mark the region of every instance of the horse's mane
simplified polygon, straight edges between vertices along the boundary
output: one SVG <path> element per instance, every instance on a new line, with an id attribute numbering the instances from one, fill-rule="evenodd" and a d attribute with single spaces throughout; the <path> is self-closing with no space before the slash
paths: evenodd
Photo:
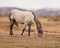
<path id="1" fill-rule="evenodd" d="M 27 10 L 30 12 L 34 15 L 35 18 L 36 16 L 32 10 Z"/>

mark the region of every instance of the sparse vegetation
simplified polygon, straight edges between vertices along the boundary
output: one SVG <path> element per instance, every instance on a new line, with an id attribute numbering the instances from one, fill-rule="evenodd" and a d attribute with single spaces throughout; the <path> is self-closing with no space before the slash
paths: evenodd
<path id="1" fill-rule="evenodd" d="M 5 13 L 7 14 L 0 14 L 0 17 L 6 17 L 10 14 Z"/>
<path id="2" fill-rule="evenodd" d="M 48 21 L 60 21 L 60 15 L 48 15 L 42 16 L 42 15 L 38 17 L 43 18 L 45 18 L 46 19 L 47 17 Z"/>
<path id="3" fill-rule="evenodd" d="M 42 37 L 37 37 L 36 33 L 33 31 L 35 30 L 33 25 L 32 27 L 31 30 L 31 35 L 32 36 L 28 37 L 27 33 L 28 35 L 27 30 L 25 32 L 23 37 L 21 36 L 20 35 L 22 27 L 22 25 L 21 25 L 18 27 L 14 26 L 14 34 L 12 38 L 9 34 L 9 24 L 10 26 L 8 17 L 1 17 L 0 15 L 0 48 L 60 48 L 60 21 L 59 20 L 60 16 L 41 16 L 37 18 L 40 20 L 40 21 L 43 27 L 44 32 Z M 59 21 L 57 22 L 53 22 L 55 21 Z M 49 19 L 50 21 L 48 21 Z M 51 20 L 51 19 L 52 19 L 53 20 Z M 57 19 L 58 20 L 56 20 L 56 19 Z"/>

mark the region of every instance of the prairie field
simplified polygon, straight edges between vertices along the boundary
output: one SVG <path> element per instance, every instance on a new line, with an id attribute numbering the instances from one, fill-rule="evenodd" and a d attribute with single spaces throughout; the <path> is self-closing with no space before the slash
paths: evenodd
<path id="1" fill-rule="evenodd" d="M 42 37 L 38 37 L 38 35 L 36 34 L 34 25 L 32 25 L 31 31 L 31 35 L 32 36 L 28 37 L 28 28 L 26 28 L 26 31 L 25 31 L 23 36 L 20 35 L 22 30 L 23 25 L 21 24 L 20 23 L 19 27 L 14 26 L 13 33 L 15 34 L 11 37 L 9 34 L 9 26 L 10 24 L 9 19 L 10 18 L 6 17 L 2 16 L 4 17 L 0 17 L 0 48 L 60 48 L 60 22 L 58 19 L 57 21 L 55 20 L 56 21 L 50 20 L 55 17 L 49 17 L 51 18 L 47 17 L 46 18 L 44 17 L 38 17 L 38 18 L 42 25 L 43 31 L 44 31 Z M 58 18 L 59 18 L 59 17 L 58 16 Z"/>

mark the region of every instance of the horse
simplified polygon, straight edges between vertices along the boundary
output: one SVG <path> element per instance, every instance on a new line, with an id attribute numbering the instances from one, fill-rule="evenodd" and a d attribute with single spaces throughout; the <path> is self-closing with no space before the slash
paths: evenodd
<path id="1" fill-rule="evenodd" d="M 31 25 L 34 24 L 38 33 L 39 36 L 42 36 L 43 32 L 41 23 L 39 21 L 33 12 L 28 10 L 29 11 L 23 11 L 16 9 L 12 10 L 11 10 L 9 15 L 10 25 L 10 34 L 12 37 L 13 33 L 13 29 L 14 23 L 17 27 L 19 23 L 20 24 L 23 24 L 23 27 L 21 35 L 23 36 L 23 34 L 25 30 L 26 26 L 28 26 L 28 36 L 30 36 Z"/>

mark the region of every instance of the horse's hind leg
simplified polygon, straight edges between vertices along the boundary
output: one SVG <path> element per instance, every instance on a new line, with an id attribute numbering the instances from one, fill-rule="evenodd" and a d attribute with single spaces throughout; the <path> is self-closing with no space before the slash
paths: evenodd
<path id="1" fill-rule="evenodd" d="M 28 24 L 28 36 L 30 36 L 31 24 Z"/>
<path id="2" fill-rule="evenodd" d="M 25 22 L 23 29 L 22 30 L 21 36 L 22 35 L 23 35 L 24 32 L 27 25 Z"/>
<path id="3" fill-rule="evenodd" d="M 14 25 L 14 21 L 15 20 L 11 19 L 10 24 L 10 35 L 12 36 L 13 35 L 13 31 L 12 30 Z"/>

